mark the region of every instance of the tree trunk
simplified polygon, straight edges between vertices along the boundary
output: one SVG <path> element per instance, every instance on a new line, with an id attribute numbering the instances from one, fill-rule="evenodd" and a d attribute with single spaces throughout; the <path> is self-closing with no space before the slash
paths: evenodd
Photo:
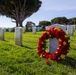
<path id="1" fill-rule="evenodd" d="M 18 27 L 18 22 L 16 20 L 16 27 Z"/>
<path id="2" fill-rule="evenodd" d="M 19 22 L 19 27 L 24 27 L 22 25 L 22 21 Z"/>

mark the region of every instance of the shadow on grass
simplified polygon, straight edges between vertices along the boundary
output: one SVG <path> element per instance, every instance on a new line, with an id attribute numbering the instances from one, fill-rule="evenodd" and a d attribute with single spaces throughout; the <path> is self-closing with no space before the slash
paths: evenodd
<path id="1" fill-rule="evenodd" d="M 5 40 L 0 40 L 1 41 L 9 42 L 7 41 L 4 39 Z"/>
<path id="2" fill-rule="evenodd" d="M 71 66 L 72 68 L 76 68 L 76 60 L 73 58 L 67 56 L 64 60 L 62 60 L 59 62 L 57 63 L 63 64 L 67 66 Z"/>
<path id="3" fill-rule="evenodd" d="M 8 42 L 10 41 L 4 40 L 2 41 Z"/>
<path id="4" fill-rule="evenodd" d="M 35 49 L 28 46 L 22 45 L 21 47 L 27 48 L 30 49 Z"/>

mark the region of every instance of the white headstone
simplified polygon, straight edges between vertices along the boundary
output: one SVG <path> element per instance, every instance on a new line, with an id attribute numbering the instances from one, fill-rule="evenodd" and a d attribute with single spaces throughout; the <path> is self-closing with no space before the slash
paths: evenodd
<path id="1" fill-rule="evenodd" d="M 32 27 L 32 33 L 35 34 L 36 34 L 36 27 Z"/>
<path id="2" fill-rule="evenodd" d="M 49 51 L 50 53 L 54 53 L 57 49 L 58 45 L 58 39 L 56 38 L 52 38 L 54 39 L 50 38 L 49 41 Z M 56 27 L 60 27 L 65 33 L 66 31 L 66 26 L 58 24 L 54 24 L 56 25 L 51 25 L 50 28 Z"/>
<path id="3" fill-rule="evenodd" d="M 12 32 L 13 30 L 13 28 L 9 28 L 9 32 Z"/>
<path id="4" fill-rule="evenodd" d="M 4 28 L 4 32 L 6 32 L 6 28 Z"/>
<path id="5" fill-rule="evenodd" d="M 67 26 L 65 25 L 60 25 L 60 27 L 65 33 L 67 29 Z"/>
<path id="6" fill-rule="evenodd" d="M 74 34 L 74 26 L 72 25 L 67 25 L 67 33 L 70 37 L 71 36 Z"/>
<path id="7" fill-rule="evenodd" d="M 75 24 L 75 28 L 76 30 L 76 26 Z"/>
<path id="8" fill-rule="evenodd" d="M 15 44 L 21 46 L 22 44 L 22 28 L 20 27 L 16 27 L 15 30 Z"/>
<path id="9" fill-rule="evenodd" d="M 50 53 L 54 53 L 56 50 L 58 46 L 58 42 L 57 38 L 52 38 L 54 39 L 49 39 L 49 51 Z"/>
<path id="10" fill-rule="evenodd" d="M 0 28 L 0 40 L 4 40 L 4 28 Z"/>
<path id="11" fill-rule="evenodd" d="M 75 31 L 75 25 L 73 25 L 74 29 Z"/>
<path id="12" fill-rule="evenodd" d="M 52 26 L 45 26 L 45 28 L 46 30 Z"/>
<path id="13" fill-rule="evenodd" d="M 53 24 L 55 25 L 47 26 L 46 25 L 46 29 L 55 27 L 59 27 L 65 32 L 66 32 L 67 26 L 65 25 L 57 24 Z"/>
<path id="14" fill-rule="evenodd" d="M 39 31 L 43 28 L 41 27 L 36 27 L 36 30 Z"/>
<path id="15" fill-rule="evenodd" d="M 9 32 L 11 32 L 11 28 L 9 28 Z"/>
<path id="16" fill-rule="evenodd" d="M 26 29 L 26 27 L 23 27 L 22 30 L 23 33 L 25 33 Z"/>
<path id="17" fill-rule="evenodd" d="M 28 30 L 31 30 L 31 27 L 28 27 Z"/>

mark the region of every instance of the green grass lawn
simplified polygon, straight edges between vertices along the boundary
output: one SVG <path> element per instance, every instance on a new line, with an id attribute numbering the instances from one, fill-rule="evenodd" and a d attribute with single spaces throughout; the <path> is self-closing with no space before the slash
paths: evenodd
<path id="1" fill-rule="evenodd" d="M 71 36 L 70 39 L 70 48 L 69 52 L 66 57 L 66 58 L 62 60 L 59 62 L 54 61 L 50 61 L 49 65 L 48 65 L 44 62 L 47 61 L 43 58 L 40 58 L 37 53 L 37 49 L 38 39 L 42 34 L 44 32 L 37 32 L 37 34 L 32 34 L 31 32 L 27 32 L 23 34 L 23 44 L 22 46 L 18 46 L 14 44 L 14 33 L 12 32 L 6 32 L 5 35 L 5 41 L 0 41 L 0 75 L 76 75 L 76 31 L 75 29 L 74 36 Z"/>

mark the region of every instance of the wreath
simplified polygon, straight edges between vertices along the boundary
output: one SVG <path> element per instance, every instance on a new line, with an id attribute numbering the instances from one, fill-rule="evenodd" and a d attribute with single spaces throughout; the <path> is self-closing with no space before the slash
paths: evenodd
<path id="1" fill-rule="evenodd" d="M 54 28 L 50 28 L 44 32 L 40 38 L 39 37 L 38 45 L 37 50 L 38 48 L 38 52 L 37 52 L 39 56 L 47 59 L 46 62 L 47 65 L 50 60 L 54 60 L 58 61 L 63 58 L 65 57 L 65 56 L 68 52 L 69 48 L 69 44 L 68 40 L 69 38 L 64 31 L 60 28 L 52 27 Z M 50 38 L 57 38 L 58 42 L 58 46 L 55 52 L 54 53 L 50 53 L 45 51 L 46 47 L 46 40 Z"/>

